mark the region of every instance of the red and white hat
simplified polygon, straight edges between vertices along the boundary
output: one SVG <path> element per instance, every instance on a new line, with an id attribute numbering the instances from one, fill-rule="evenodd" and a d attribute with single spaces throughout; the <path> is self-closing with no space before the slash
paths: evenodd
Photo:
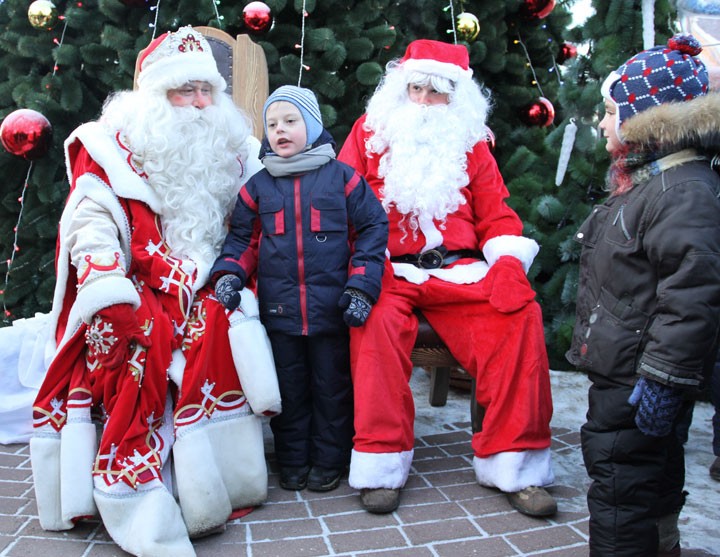
<path id="1" fill-rule="evenodd" d="M 205 81 L 210 83 L 215 91 L 224 91 L 227 84 L 219 72 L 208 41 L 197 31 L 190 26 L 185 26 L 174 32 L 168 32 L 153 40 L 139 55 L 138 64 L 139 69 L 138 86 L 140 90 L 162 92 L 177 88 L 190 81 Z"/>
<path id="2" fill-rule="evenodd" d="M 469 66 L 469 55 L 466 47 L 462 45 L 456 45 L 428 39 L 414 40 L 409 44 L 403 57 L 400 62 L 406 71 L 416 71 L 428 74 L 441 76 L 456 82 L 463 78 L 472 78 L 473 73 Z"/>

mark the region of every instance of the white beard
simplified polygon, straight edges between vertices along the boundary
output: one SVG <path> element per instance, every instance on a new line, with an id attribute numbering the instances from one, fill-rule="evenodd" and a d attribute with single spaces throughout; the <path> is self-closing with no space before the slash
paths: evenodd
<path id="1" fill-rule="evenodd" d="M 461 190 L 468 184 L 469 179 L 466 171 L 468 146 L 466 124 L 448 105 L 424 106 L 407 101 L 386 114 L 385 124 L 382 130 L 378 130 L 368 144 L 368 148 L 378 154 L 382 153 L 379 164 L 379 176 L 385 179 L 381 190 L 383 207 L 388 211 L 393 207 L 405 217 L 402 226 L 408 226 L 416 239 L 420 220 L 434 219 L 442 222 L 448 214 L 455 212 L 466 200 Z"/>
<path id="2" fill-rule="evenodd" d="M 123 125 L 119 127 L 148 176 L 148 182 L 165 204 L 160 212 L 164 238 L 175 257 L 190 258 L 198 265 L 211 266 L 219 252 L 226 234 L 226 219 L 233 207 L 240 188 L 243 163 L 248 155 L 245 143 L 249 130 L 247 123 L 230 101 L 220 96 L 218 105 L 212 105 L 201 110 L 190 107 L 172 107 L 165 98 L 142 105 L 142 115 L 137 114 L 139 107 L 136 103 L 133 117 L 124 117 Z"/>

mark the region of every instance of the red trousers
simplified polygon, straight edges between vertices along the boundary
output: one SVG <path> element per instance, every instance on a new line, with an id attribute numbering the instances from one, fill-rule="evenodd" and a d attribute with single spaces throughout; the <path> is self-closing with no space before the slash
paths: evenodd
<path id="1" fill-rule="evenodd" d="M 355 402 L 355 425 L 354 450 L 365 453 L 395 453 L 412 450 L 414 443 L 414 403 L 409 384 L 412 368 L 410 356 L 417 334 L 418 322 L 412 310 L 419 309 L 464 369 L 477 379 L 476 399 L 486 409 L 482 431 L 474 434 L 472 444 L 475 456 L 482 458 L 502 452 L 549 448 L 551 439 L 550 424 L 552 409 L 548 364 L 540 306 L 534 301 L 511 313 L 501 313 L 490 304 L 481 283 L 459 285 L 432 278 L 421 284 L 414 284 L 386 273 L 381 295 L 364 326 L 351 329 L 351 355 Z"/>

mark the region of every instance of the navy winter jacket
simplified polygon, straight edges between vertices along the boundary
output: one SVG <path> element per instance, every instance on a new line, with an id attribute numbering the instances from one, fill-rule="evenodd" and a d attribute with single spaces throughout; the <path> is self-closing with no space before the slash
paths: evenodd
<path id="1" fill-rule="evenodd" d="M 232 273 L 246 281 L 256 272 L 261 319 L 268 330 L 295 335 L 334 333 L 345 327 L 338 301 L 345 289 L 351 287 L 361 290 L 374 300 L 379 296 L 388 234 L 387 216 L 381 204 L 363 177 L 349 166 L 334 159 L 319 168 L 300 175 L 273 177 L 265 168 L 253 176 L 241 190 L 230 221 L 230 230 L 220 255 L 211 271 L 212 275 Z"/>

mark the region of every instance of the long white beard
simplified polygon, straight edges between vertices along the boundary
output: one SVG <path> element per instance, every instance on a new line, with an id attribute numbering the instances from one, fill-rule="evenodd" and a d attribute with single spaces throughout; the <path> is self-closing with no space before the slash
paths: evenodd
<path id="1" fill-rule="evenodd" d="M 393 207 L 405 216 L 403 225 L 408 227 L 416 238 L 420 219 L 434 219 L 442 222 L 448 214 L 455 212 L 466 200 L 461 190 L 468 184 L 467 165 L 467 134 L 462 131 L 466 125 L 447 105 L 424 106 L 407 101 L 387 115 L 384 127 L 368 143 L 369 148 L 377 147 L 377 154 L 382 153 L 379 165 L 379 174 L 385 181 L 381 190 L 383 207 L 387 210 Z"/>
<path id="2" fill-rule="evenodd" d="M 164 237 L 174 256 L 190 258 L 200 265 L 211 265 L 217 256 L 226 235 L 226 219 L 233 207 L 240 187 L 243 164 L 248 155 L 245 141 L 250 130 L 246 121 L 229 100 L 221 97 L 218 104 L 199 110 L 192 107 L 172 107 L 164 98 L 142 107 L 142 115 L 135 113 L 133 118 L 126 118 L 122 129 L 129 144 L 141 162 L 151 187 L 156 191 L 164 203 L 160 213 Z"/>

